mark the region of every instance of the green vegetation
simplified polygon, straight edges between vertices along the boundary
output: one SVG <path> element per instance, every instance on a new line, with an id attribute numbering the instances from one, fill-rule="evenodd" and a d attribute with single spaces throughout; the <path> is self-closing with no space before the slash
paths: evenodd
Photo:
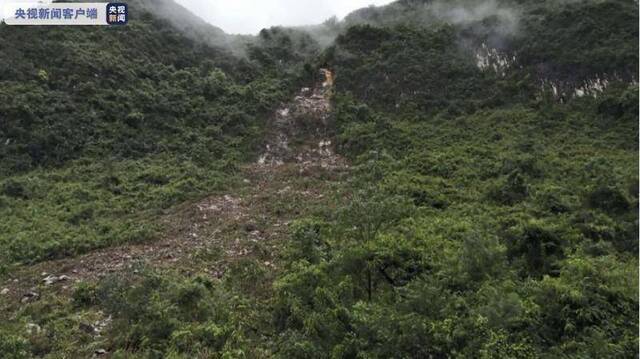
<path id="1" fill-rule="evenodd" d="M 357 122 L 364 109 L 347 98 L 338 101 L 337 120 L 345 119 L 340 142 L 347 151 L 362 152 L 363 173 L 371 173 L 369 150 L 383 151 L 384 155 L 374 154 L 375 166 L 383 169 L 381 179 L 363 177 L 364 182 L 375 187 L 379 194 L 364 196 L 372 200 L 359 202 L 356 196 L 347 210 L 357 221 L 326 222 L 320 228 L 333 228 L 315 235 L 316 251 L 295 249 L 288 273 L 275 284 L 279 290 L 277 319 L 288 340 L 280 344 L 289 357 L 313 357 L 320 352 L 342 357 L 365 353 L 373 357 L 422 357 L 448 355 L 464 357 L 537 357 L 541 356 L 622 357 L 633 355 L 637 348 L 637 193 L 625 190 L 636 186 L 638 154 L 625 143 L 636 143 L 637 119 L 607 129 L 599 116 L 553 104 L 557 119 L 522 107 L 477 112 L 470 116 L 402 119 L 392 114 L 369 111 L 370 115 Z M 394 218 L 395 210 L 379 207 L 400 196 L 394 203 L 410 200 L 415 208 L 398 223 Z M 627 132 L 628 136 L 616 144 L 612 139 Z"/>
<path id="2" fill-rule="evenodd" d="M 212 47 L 179 35 L 169 24 L 147 14 L 124 29 L 16 29 L 0 25 L 0 225 L 0 266 L 8 280 L 11 271 L 46 259 L 72 257 L 98 248 L 154 240 L 163 230 L 158 219 L 169 209 L 188 200 L 237 188 L 239 167 L 254 158 L 268 115 L 300 87 L 313 81 L 320 66 L 336 72 L 332 120 L 338 152 L 352 162 L 349 179 L 327 193 L 341 205 L 304 211 L 288 228 L 287 240 L 279 241 L 277 268 L 251 257 L 232 263 L 220 279 L 191 268 L 132 268 L 122 274 L 75 284 L 66 292 L 44 291 L 40 300 L 24 303 L 0 296 L 0 353 L 0 357 L 85 357 L 102 348 L 117 358 L 230 358 L 241 357 L 320 358 L 539 358 L 629 358 L 638 354 L 638 4 L 621 0 L 487 2 L 491 12 L 473 11 L 467 19 L 452 18 L 451 8 L 474 9 L 471 1 L 457 1 L 440 8 L 428 1 L 402 0 L 385 7 L 360 10 L 341 22 L 328 22 L 322 31 L 340 33 L 331 46 L 321 50 L 309 30 L 274 28 L 244 41 L 247 57 L 234 57 L 228 49 Z M 510 61 L 505 66 L 480 69 L 476 55 L 483 44 Z M 606 88 L 579 97 L 574 90 L 597 78 L 607 81 Z M 83 323 L 109 319 L 100 337 L 83 331 Z M 273 195 L 278 207 L 297 206 Z"/>
<path id="3" fill-rule="evenodd" d="M 38 28 L 16 28 L 0 25 L 0 117 L 4 118 L 0 125 L 0 218 L 0 268 L 18 262 L 31 262 L 73 255 L 104 246 L 150 239 L 155 235 L 152 221 L 162 210 L 198 195 L 218 190 L 231 185 L 238 165 L 251 157 L 265 119 L 299 84 L 302 78 L 294 76 L 297 63 L 288 63 L 289 72 L 278 72 L 274 64 L 263 59 L 268 56 L 279 56 L 288 50 L 273 46 L 269 40 L 258 40 L 251 46 L 261 55 L 239 60 L 223 48 L 209 47 L 183 36 L 164 21 L 143 13 L 127 27 L 102 29 Z M 278 39 L 282 42 L 290 37 L 284 35 Z"/>

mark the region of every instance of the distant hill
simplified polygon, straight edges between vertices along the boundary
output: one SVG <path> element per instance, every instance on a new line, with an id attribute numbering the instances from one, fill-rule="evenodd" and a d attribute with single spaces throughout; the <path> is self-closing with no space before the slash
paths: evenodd
<path id="1" fill-rule="evenodd" d="M 639 174 L 638 2 L 625 0 L 400 0 L 385 6 L 359 9 L 342 20 L 331 18 L 322 24 L 264 29 L 256 36 L 230 36 L 170 0 L 131 0 L 131 23 L 122 27 L 0 27 L 0 358 L 62 357 L 195 358 L 635 358 L 638 344 L 638 242 Z M 334 85 L 323 84 L 321 73 L 332 75 Z"/>
<path id="2" fill-rule="evenodd" d="M 408 96 L 411 91 L 418 91 L 421 96 L 444 96 L 452 100 L 470 97 L 499 96 L 502 101 L 510 101 L 516 96 L 534 97 L 542 86 L 553 87 L 558 97 L 569 97 L 599 89 L 603 82 L 638 82 L 638 25 L 637 4 L 626 1 L 539 2 L 497 1 L 474 2 L 470 1 L 399 1 L 384 7 L 372 7 L 359 10 L 346 17 L 342 26 L 361 25 L 345 32 L 339 37 L 335 48 L 330 51 L 336 67 L 344 69 L 342 83 L 363 96 L 367 87 L 372 86 L 383 94 L 385 102 L 391 100 L 389 90 L 397 101 Z M 507 78 L 518 84 L 519 88 L 508 87 L 502 92 L 494 86 L 506 83 Z M 361 67 L 369 76 L 350 72 L 368 62 L 370 66 Z M 480 102 L 493 100 L 477 98 Z M 429 92 L 425 86 L 433 86 Z"/>
<path id="3" fill-rule="evenodd" d="M 241 106 L 242 96 L 234 95 L 234 104 L 220 99 L 233 85 L 248 86 L 250 82 L 263 78 L 267 68 L 247 56 L 247 43 L 235 41 L 220 30 L 206 23 L 172 1 L 151 2 L 134 0 L 131 4 L 132 21 L 128 26 L 121 28 L 94 27 L 90 28 L 37 28 L 0 26 L 0 77 L 2 82 L 0 116 L 7 119 L 0 124 L 0 152 L 5 160 L 0 166 L 6 171 L 23 170 L 42 165 L 60 164 L 83 155 L 85 149 L 115 156 L 138 156 L 166 149 L 166 140 L 182 148 L 188 141 L 179 140 L 180 132 L 185 136 L 189 129 L 209 126 L 211 121 L 229 121 L 229 126 L 240 126 L 237 120 L 223 120 L 231 113 L 237 113 L 239 108 L 250 117 L 274 105 L 253 99 Z"/>

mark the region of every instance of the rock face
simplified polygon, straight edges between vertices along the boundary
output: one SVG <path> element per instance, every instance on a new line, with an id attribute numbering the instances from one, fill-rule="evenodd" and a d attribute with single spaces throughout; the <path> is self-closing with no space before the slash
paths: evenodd
<path id="1" fill-rule="evenodd" d="M 491 70 L 503 77 L 506 76 L 506 71 L 512 67 L 517 61 L 516 56 L 501 52 L 494 48 L 490 48 L 484 43 L 482 43 L 481 47 L 476 50 L 476 64 L 478 68 L 484 71 Z"/>

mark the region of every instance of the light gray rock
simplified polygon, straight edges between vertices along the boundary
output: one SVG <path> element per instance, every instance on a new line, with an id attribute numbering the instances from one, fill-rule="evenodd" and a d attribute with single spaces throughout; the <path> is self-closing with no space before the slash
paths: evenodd
<path id="1" fill-rule="evenodd" d="M 51 285 L 57 282 L 58 278 L 56 276 L 50 275 L 43 279 L 44 284 L 47 285 Z"/>
<path id="2" fill-rule="evenodd" d="M 35 292 L 31 291 L 24 294 L 21 300 L 22 303 L 26 303 L 34 301 L 38 299 L 39 298 L 39 294 Z"/>
<path id="3" fill-rule="evenodd" d="M 40 326 L 34 323 L 28 323 L 26 326 L 26 330 L 28 334 L 32 335 L 35 334 L 39 334 L 42 330 Z"/>
<path id="4" fill-rule="evenodd" d="M 54 284 L 58 282 L 66 281 L 72 279 L 68 276 L 64 275 L 59 276 L 59 277 L 54 275 L 50 275 L 43 279 L 43 281 L 45 284 L 46 285 L 50 285 Z"/>

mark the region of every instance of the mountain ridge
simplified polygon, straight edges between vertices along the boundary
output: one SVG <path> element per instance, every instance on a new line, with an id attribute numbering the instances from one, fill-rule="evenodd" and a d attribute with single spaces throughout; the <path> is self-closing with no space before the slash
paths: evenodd
<path id="1" fill-rule="evenodd" d="M 380 358 L 478 357 L 482 358 L 629 357 L 638 354 L 638 4 L 621 0 L 551 1 L 444 1 L 401 0 L 384 7 L 361 9 L 344 18 L 309 27 L 263 29 L 257 36 L 229 36 L 171 2 L 131 1 L 132 22 L 121 28 L 23 28 L 0 25 L 0 319 L 0 357 L 132 357 Z M 171 21 L 165 12 L 176 10 L 181 15 Z"/>

